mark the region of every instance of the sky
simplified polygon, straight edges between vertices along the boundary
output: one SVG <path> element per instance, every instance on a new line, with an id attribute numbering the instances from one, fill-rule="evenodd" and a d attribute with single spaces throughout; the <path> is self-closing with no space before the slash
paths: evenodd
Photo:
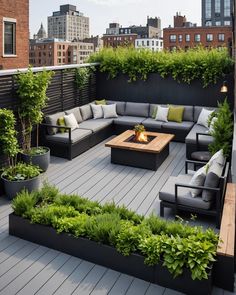
<path id="1" fill-rule="evenodd" d="M 186 15 L 188 21 L 201 25 L 201 0 L 82 0 L 78 1 L 74 0 L 30 0 L 30 32 L 31 36 L 37 32 L 42 22 L 47 31 L 47 16 L 51 16 L 53 11 L 58 11 L 60 5 L 67 4 L 76 5 L 78 10 L 90 18 L 90 35 L 101 35 L 104 33 L 110 22 L 119 22 L 123 27 L 133 25 L 146 25 L 146 20 L 147 16 L 154 17 L 156 16 L 161 18 L 162 24 L 162 28 L 172 25 L 173 27 L 173 17 L 177 12 L 181 12 L 182 15 Z"/>

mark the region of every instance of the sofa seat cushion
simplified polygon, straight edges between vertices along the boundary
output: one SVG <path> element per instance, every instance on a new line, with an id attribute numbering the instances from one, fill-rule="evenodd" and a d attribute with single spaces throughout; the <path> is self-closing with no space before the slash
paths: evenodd
<path id="1" fill-rule="evenodd" d="M 116 104 L 116 108 L 117 114 L 122 116 L 125 115 L 125 110 L 126 102 L 120 101 L 116 101 L 108 100 L 106 101 L 107 105 L 114 104 Z"/>
<path id="2" fill-rule="evenodd" d="M 149 108 L 150 104 L 146 103 L 140 103 L 128 102 L 126 103 L 125 114 L 127 116 L 131 116 L 146 117 L 146 119 L 149 115 Z"/>
<path id="3" fill-rule="evenodd" d="M 114 124 L 119 125 L 125 125 L 134 127 L 135 125 L 140 124 L 146 119 L 142 117 L 128 116 L 121 116 L 115 119 L 114 120 Z"/>
<path id="4" fill-rule="evenodd" d="M 100 119 L 95 119 L 97 120 L 91 119 L 87 120 L 79 124 L 79 127 L 82 129 L 91 130 L 92 132 L 96 132 L 112 124 L 113 123 L 113 119 L 106 119 L 102 118 Z"/>
<path id="5" fill-rule="evenodd" d="M 161 121 L 157 121 L 151 118 L 146 118 L 148 119 L 145 119 L 142 123 L 147 130 L 148 130 L 148 128 L 156 129 L 160 130 L 161 129 L 163 124 L 165 123 Z"/>
<path id="6" fill-rule="evenodd" d="M 204 133 L 208 134 L 209 130 L 205 127 L 197 124 L 195 124 L 187 136 L 185 140 L 185 143 L 188 144 L 196 144 L 196 133 Z M 213 142 L 213 137 L 208 135 L 207 136 L 203 135 L 199 135 L 199 144 L 203 145 L 207 145 Z"/>
<path id="7" fill-rule="evenodd" d="M 182 121 L 181 123 L 173 122 L 164 122 L 162 126 L 163 129 L 173 130 L 177 130 L 190 131 L 194 124 L 193 122 L 187 121 Z"/>
<path id="8" fill-rule="evenodd" d="M 159 194 L 159 199 L 165 201 L 172 203 L 175 203 L 175 185 L 176 183 L 183 184 L 189 184 L 190 181 L 192 177 L 192 175 L 180 175 L 177 177 L 171 176 L 167 181 L 161 190 Z M 212 206 L 212 202 L 207 202 L 203 201 L 201 195 L 194 198 L 191 195 L 189 188 L 185 188 L 179 187 L 178 190 L 178 204 L 183 205 L 190 207 L 201 209 L 209 210 Z"/>
<path id="9" fill-rule="evenodd" d="M 71 133 L 71 139 L 72 143 L 75 143 L 88 136 L 92 134 L 92 132 L 91 130 L 87 130 L 79 128 L 74 130 Z M 59 143 L 69 143 L 69 133 L 67 132 L 65 133 L 58 133 L 54 135 L 48 135 L 46 136 L 47 140 L 52 142 Z"/>

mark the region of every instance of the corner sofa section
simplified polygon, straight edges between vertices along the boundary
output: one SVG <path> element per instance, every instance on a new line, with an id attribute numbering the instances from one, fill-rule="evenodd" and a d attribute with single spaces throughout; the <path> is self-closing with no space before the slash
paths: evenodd
<path id="1" fill-rule="evenodd" d="M 174 141 L 186 142 L 186 152 L 187 158 L 190 158 L 191 153 L 197 149 L 196 144 L 196 132 L 207 133 L 208 129 L 202 126 L 196 124 L 200 113 L 203 107 L 189 106 L 184 106 L 183 122 L 179 123 L 170 121 L 168 122 L 157 121 L 152 118 L 154 109 L 159 104 L 140 103 L 117 101 L 107 100 L 106 104 L 116 104 L 117 118 L 101 119 L 93 119 L 93 116 L 90 104 L 85 105 L 44 117 L 46 124 L 42 124 L 41 140 L 41 144 L 48 146 L 51 150 L 51 154 L 57 156 L 72 159 L 93 146 L 114 134 L 119 134 L 128 129 L 132 129 L 137 124 L 143 124 L 148 131 L 152 131 L 164 133 L 170 133 L 175 135 Z M 68 132 L 60 133 L 59 129 L 63 127 L 57 125 L 58 118 L 73 112 L 80 127 L 72 131 L 67 127 Z M 199 137 L 200 148 L 206 150 L 208 144 L 213 141 L 211 137 L 203 135 Z"/>

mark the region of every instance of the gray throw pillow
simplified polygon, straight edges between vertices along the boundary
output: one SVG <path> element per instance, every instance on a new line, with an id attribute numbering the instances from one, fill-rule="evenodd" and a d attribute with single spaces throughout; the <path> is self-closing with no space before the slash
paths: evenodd
<path id="1" fill-rule="evenodd" d="M 209 172 L 206 176 L 206 177 L 205 181 L 204 186 L 213 188 L 217 188 L 219 184 L 219 176 L 212 172 Z M 212 201 L 216 193 L 211 191 L 205 190 L 203 190 L 202 195 L 202 199 L 207 202 Z"/>
<path id="2" fill-rule="evenodd" d="M 75 107 L 75 108 L 68 110 L 65 112 L 67 116 L 68 115 L 72 113 L 73 113 L 77 121 L 77 123 L 81 123 L 83 120 L 81 114 L 80 109 L 79 107 Z"/>
<path id="3" fill-rule="evenodd" d="M 45 116 L 45 122 L 50 125 L 58 125 L 58 120 L 60 117 L 64 117 L 65 116 L 65 112 L 61 112 L 54 114 Z M 58 132 L 58 128 L 51 127 L 53 128 L 48 127 L 47 130 L 47 131 L 49 135 L 53 135 L 57 133 Z"/>
<path id="4" fill-rule="evenodd" d="M 90 119 L 94 118 L 93 117 L 93 115 L 90 104 L 86 104 L 88 105 L 84 105 L 80 107 L 80 109 L 83 121 Z"/>

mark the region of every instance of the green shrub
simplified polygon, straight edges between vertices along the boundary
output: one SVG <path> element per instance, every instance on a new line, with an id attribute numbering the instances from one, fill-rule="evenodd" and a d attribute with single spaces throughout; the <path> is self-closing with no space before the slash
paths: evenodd
<path id="1" fill-rule="evenodd" d="M 31 214 L 30 212 L 36 204 L 37 202 L 36 194 L 34 193 L 30 193 L 26 190 L 22 190 L 21 192 L 17 194 L 17 195 L 12 201 L 12 209 L 14 210 L 15 214 L 26 218 L 29 218 Z"/>
<path id="2" fill-rule="evenodd" d="M 138 247 L 141 252 L 145 257 L 145 263 L 150 266 L 153 266 L 159 263 L 161 258 L 163 241 L 167 238 L 167 236 L 159 235 L 152 235 L 150 236 L 145 238 L 140 242 Z"/>
<path id="3" fill-rule="evenodd" d="M 54 186 L 53 186 L 48 183 L 44 183 L 43 187 L 36 193 L 37 201 L 37 202 L 41 204 L 41 206 L 52 203 L 58 195 L 59 194 L 59 190 Z"/>
<path id="4" fill-rule="evenodd" d="M 38 176 L 42 171 L 39 167 L 31 164 L 23 163 L 17 163 L 16 165 L 7 167 L 4 171 L 2 175 L 4 176 L 4 178 L 10 181 L 19 181 L 31 179 Z"/>
<path id="5" fill-rule="evenodd" d="M 149 50 L 137 50 L 133 48 L 123 48 L 111 49 L 113 48 L 104 49 L 89 57 L 89 62 L 99 62 L 100 64 L 99 70 L 108 74 L 108 78 L 115 78 L 120 72 L 128 76 L 130 81 L 135 81 L 139 79 L 147 80 L 149 73 L 159 73 L 164 78 L 169 76 L 178 81 L 182 81 L 189 84 L 195 79 L 200 79 L 205 87 L 210 84 L 217 82 L 217 79 L 232 71 L 233 69 L 233 61 L 230 57 L 226 48 L 224 50 L 212 49 L 210 50 L 199 47 L 185 51 L 180 50 L 173 52 L 164 51 L 160 52 L 153 52 Z"/>

